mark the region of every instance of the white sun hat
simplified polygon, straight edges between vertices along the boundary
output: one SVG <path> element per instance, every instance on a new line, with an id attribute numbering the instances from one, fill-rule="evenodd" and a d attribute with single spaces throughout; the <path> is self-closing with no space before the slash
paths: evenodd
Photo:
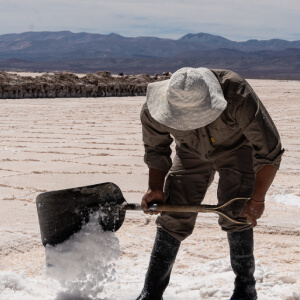
<path id="1" fill-rule="evenodd" d="M 153 118 L 160 123 L 174 129 L 185 131 L 203 127 L 217 119 L 225 109 L 227 105 L 227 101 L 225 99 L 219 82 L 213 73 L 208 68 L 194 68 L 184 67 L 173 73 L 170 79 L 154 83 L 150 83 L 147 88 L 147 105 L 150 113 Z"/>

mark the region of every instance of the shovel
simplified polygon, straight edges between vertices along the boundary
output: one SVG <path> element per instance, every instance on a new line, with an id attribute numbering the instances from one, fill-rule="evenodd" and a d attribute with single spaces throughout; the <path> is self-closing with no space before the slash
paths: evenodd
<path id="1" fill-rule="evenodd" d="M 125 218 L 126 210 L 142 210 L 141 205 L 127 203 L 119 187 L 113 183 L 108 182 L 99 184 L 49 192 L 43 193 L 37 196 L 36 201 L 38 215 L 42 241 L 43 245 L 55 245 L 63 242 L 76 232 L 80 230 L 83 223 L 88 222 L 90 214 L 99 210 L 99 223 L 102 227 L 104 231 L 117 231 L 122 225 Z M 236 219 L 223 209 L 228 207 L 233 203 L 237 201 L 247 201 L 249 198 L 235 198 L 221 206 L 211 205 L 179 205 L 157 204 L 149 205 L 149 211 L 160 212 L 199 212 L 204 213 L 211 212 L 216 213 L 228 219 L 232 222 L 239 224 L 251 224 L 244 218 L 240 218 Z"/>

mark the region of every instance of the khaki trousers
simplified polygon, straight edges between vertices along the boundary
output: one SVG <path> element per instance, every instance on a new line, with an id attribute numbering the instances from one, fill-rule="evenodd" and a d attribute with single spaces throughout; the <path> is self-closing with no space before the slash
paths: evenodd
<path id="1" fill-rule="evenodd" d="M 218 205 L 224 204 L 233 198 L 240 197 L 250 197 L 253 193 L 255 182 L 255 173 L 253 169 L 253 152 L 250 147 L 244 146 L 231 153 L 212 160 L 203 161 L 195 154 L 190 153 L 177 149 L 176 154 L 174 158 L 172 167 L 166 179 L 165 185 L 166 203 L 171 204 L 201 204 L 205 196 L 207 190 L 213 180 L 215 172 L 219 172 L 219 178 L 217 194 L 218 201 Z M 193 231 L 198 213 L 184 213 L 164 212 L 156 219 L 156 224 L 175 238 L 181 241 L 188 237 Z M 234 223 L 219 215 L 219 224 L 224 231 L 231 232 L 243 231 L 250 228 L 250 225 L 242 225 Z M 239 201 L 230 206 L 226 211 L 236 218 L 241 218 L 241 213 L 244 207 L 245 201 Z"/>

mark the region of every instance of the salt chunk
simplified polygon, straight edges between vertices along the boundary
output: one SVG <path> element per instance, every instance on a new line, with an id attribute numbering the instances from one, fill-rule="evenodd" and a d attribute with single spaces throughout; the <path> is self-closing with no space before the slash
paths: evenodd
<path id="1" fill-rule="evenodd" d="M 289 284 L 293 284 L 297 282 L 298 281 L 294 278 L 290 276 L 280 276 L 278 279 L 282 281 L 284 283 Z"/>
<path id="2" fill-rule="evenodd" d="M 80 300 L 80 297 L 87 297 L 94 299 L 101 297 L 102 300 L 110 297 L 106 295 L 105 288 L 108 284 L 114 281 L 116 272 L 115 269 L 116 262 L 121 254 L 119 242 L 114 233 L 110 232 L 104 232 L 98 222 L 99 214 L 97 212 L 90 217 L 89 223 L 83 225 L 81 231 L 71 236 L 69 240 L 55 246 L 48 246 L 45 248 L 46 256 L 46 274 L 60 282 L 62 288 L 61 295 L 72 295 Z"/>

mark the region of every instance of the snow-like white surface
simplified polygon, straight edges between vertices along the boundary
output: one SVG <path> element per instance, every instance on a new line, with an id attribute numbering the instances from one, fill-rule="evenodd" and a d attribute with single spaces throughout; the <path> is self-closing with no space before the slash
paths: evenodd
<path id="1" fill-rule="evenodd" d="M 142 288 L 155 234 L 155 217 L 146 217 L 140 212 L 127 212 L 124 224 L 115 235 L 105 235 L 96 227 L 87 227 L 90 233 L 83 231 L 73 240 L 55 249 L 43 248 L 41 241 L 35 203 L 36 196 L 42 192 L 111 181 L 116 183 L 121 189 L 127 201 L 138 203 L 147 188 L 147 168 L 143 161 L 143 150 L 139 112 L 146 97 L 105 98 L 1 100 L 0 113 L 0 195 L 0 300 L 71 300 L 70 294 L 78 293 L 82 300 L 96 299 L 117 300 L 135 300 Z M 299 106 L 300 81 L 290 81 L 250 80 L 251 84 L 269 111 L 281 135 L 285 151 L 280 169 L 267 196 L 265 212 L 254 231 L 257 287 L 259 300 L 300 300 L 300 270 L 299 247 L 300 243 L 299 168 L 300 111 Z M 170 284 L 165 293 L 165 300 L 199 299 L 228 300 L 232 291 L 234 276 L 230 266 L 228 244 L 225 233 L 219 229 L 216 214 L 199 214 L 193 234 L 181 245 L 172 274 Z M 216 204 L 217 175 L 205 198 L 205 204 Z M 46 259 L 56 266 L 45 273 Z M 105 264 L 109 261 L 113 257 L 112 268 Z"/>
<path id="2" fill-rule="evenodd" d="M 89 297 L 95 299 L 100 297 L 110 299 L 110 294 L 106 292 L 106 287 L 115 279 L 115 262 L 119 257 L 121 253 L 118 240 L 112 232 L 104 232 L 98 222 L 99 213 L 96 213 L 90 217 L 90 222 L 82 227 L 81 231 L 75 234 L 68 240 L 56 246 L 46 246 L 46 274 L 50 277 L 57 280 L 61 284 L 63 292 L 76 298 L 85 297 Z"/>
<path id="3" fill-rule="evenodd" d="M 10 271 L 0 271 L 0 300 L 13 300 L 17 299 L 32 300 L 38 299 L 51 300 L 133 300 L 137 297 L 142 286 L 145 272 L 144 264 L 132 259 L 128 259 L 120 257 L 122 253 L 118 239 L 113 232 L 104 232 L 98 224 L 98 214 L 94 213 L 88 224 L 83 225 L 82 230 L 70 237 L 70 239 L 56 246 L 46 246 L 45 251 L 46 256 L 44 276 L 36 278 L 26 277 L 25 272 L 17 273 Z M 223 259 L 212 260 L 202 264 L 190 264 L 188 269 L 178 272 L 172 276 L 171 282 L 165 293 L 164 299 L 168 300 L 179 299 L 195 300 L 202 299 L 216 299 L 223 300 L 230 298 L 233 286 L 234 278 L 230 263 L 230 257 Z M 257 282 L 257 287 L 261 300 L 277 299 L 292 300 L 300 300 L 300 293 L 290 289 L 298 280 L 287 272 L 277 273 L 257 259 L 256 264 L 255 278 Z M 181 260 L 188 259 L 189 248 L 183 247 L 181 251 Z M 133 265 L 135 272 L 130 272 Z"/>
<path id="4" fill-rule="evenodd" d="M 98 299 L 105 300 L 131 300 L 136 299 L 140 291 L 136 286 L 141 286 L 143 280 L 143 276 L 132 276 L 130 270 L 132 261 L 120 260 L 115 269 L 117 276 L 116 282 L 109 276 L 104 280 L 107 274 L 106 269 L 101 268 L 103 262 L 99 264 L 99 256 L 104 255 L 103 251 L 97 254 L 89 251 L 87 246 L 86 258 L 82 257 L 80 264 L 77 261 L 67 260 L 58 268 L 63 272 L 62 266 L 68 266 L 73 268 L 72 264 L 84 265 L 89 261 L 94 260 L 99 268 L 95 274 L 96 267 L 92 266 L 90 272 L 86 273 L 86 278 L 79 275 L 76 285 L 76 272 L 71 276 L 74 280 L 70 281 L 66 277 L 67 272 L 59 275 L 59 281 L 52 279 L 43 277 L 39 278 L 31 278 L 27 277 L 23 274 L 17 274 L 13 272 L 0 272 L 0 299 L 7 300 L 23 299 L 28 300 L 42 299 L 49 300 L 53 299 L 60 300 L 69 300 L 73 299 L 80 300 Z M 168 300 L 179 299 L 195 300 L 204 299 L 230 299 L 234 278 L 228 258 L 208 262 L 202 265 L 200 270 L 198 265 L 191 265 L 190 269 L 177 275 L 172 276 L 171 283 L 165 293 L 164 299 Z M 300 293 L 291 290 L 292 285 L 296 282 L 295 278 L 287 274 L 278 274 L 258 261 L 256 265 L 255 277 L 257 281 L 257 288 L 260 296 L 259 300 L 283 299 L 288 300 L 300 300 Z M 138 268 L 135 273 L 143 274 L 146 271 Z M 75 249 L 69 254 L 72 256 L 78 256 Z M 106 245 L 109 249 L 115 242 L 113 241 L 112 245 Z M 76 239 L 79 243 L 81 239 Z M 90 240 L 86 246 L 92 242 Z M 100 279 L 98 282 L 96 278 Z"/>
<path id="5" fill-rule="evenodd" d="M 274 199 L 276 202 L 281 203 L 287 205 L 292 205 L 300 207 L 300 198 L 299 196 L 294 194 L 290 194 L 284 193 L 285 194 L 280 194 L 274 195 Z"/>

